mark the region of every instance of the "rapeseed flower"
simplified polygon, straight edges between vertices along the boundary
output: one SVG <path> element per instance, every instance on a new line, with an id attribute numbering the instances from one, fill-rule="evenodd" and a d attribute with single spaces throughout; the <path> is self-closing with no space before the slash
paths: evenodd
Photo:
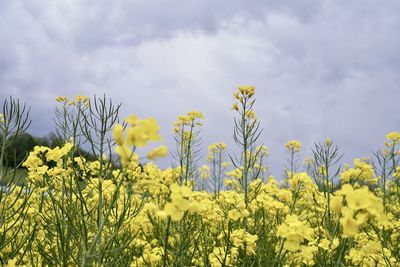
<path id="1" fill-rule="evenodd" d="M 288 151 L 299 152 L 301 149 L 301 142 L 296 140 L 292 140 L 288 141 L 285 145 L 285 146 Z"/>
<path id="2" fill-rule="evenodd" d="M 113 129 L 113 133 L 112 131 L 113 137 L 117 145 L 122 146 L 124 143 L 123 130 L 124 130 L 122 125 L 120 124 L 116 124 Z"/>
<path id="3" fill-rule="evenodd" d="M 284 247 L 290 251 L 295 251 L 300 249 L 300 245 L 306 240 L 311 242 L 314 238 L 314 232 L 312 228 L 308 226 L 305 222 L 299 220 L 299 218 L 295 215 L 287 215 L 283 224 L 280 225 L 277 230 L 277 236 L 281 237 L 285 239 Z"/>
<path id="4" fill-rule="evenodd" d="M 392 141 L 394 143 L 400 143 L 400 132 L 392 132 L 386 135 L 387 140 Z"/>
<path id="5" fill-rule="evenodd" d="M 66 103 L 68 100 L 69 99 L 65 96 L 58 96 L 57 98 L 56 96 L 56 101 L 62 103 Z"/>
<path id="6" fill-rule="evenodd" d="M 168 152 L 168 150 L 166 146 L 163 145 L 156 148 L 150 152 L 148 153 L 147 158 L 151 160 L 155 160 L 154 159 L 167 156 Z"/>

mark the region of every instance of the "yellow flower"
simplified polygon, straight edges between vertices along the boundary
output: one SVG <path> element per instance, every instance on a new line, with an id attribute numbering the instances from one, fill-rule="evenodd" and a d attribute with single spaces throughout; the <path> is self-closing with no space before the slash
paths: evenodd
<path id="1" fill-rule="evenodd" d="M 399 179 L 400 177 L 400 167 L 396 167 L 396 169 L 394 173 L 393 172 L 393 177 L 397 179 Z"/>
<path id="2" fill-rule="evenodd" d="M 284 223 L 278 226 L 277 232 L 277 236 L 287 239 L 284 245 L 287 250 L 294 251 L 300 249 L 300 244 L 305 240 L 311 241 L 314 237 L 314 230 L 310 227 L 304 222 L 300 221 L 296 215 L 287 215 Z"/>
<path id="3" fill-rule="evenodd" d="M 242 217 L 241 212 L 239 210 L 235 209 L 228 211 L 228 218 L 234 221 L 235 221 Z"/>
<path id="4" fill-rule="evenodd" d="M 340 174 L 340 178 L 343 184 L 344 183 L 355 181 L 362 181 L 367 182 L 372 184 L 376 184 L 378 181 L 378 179 L 375 174 L 373 167 L 368 161 L 367 159 L 360 159 L 356 158 L 354 161 L 354 168 L 349 168 Z"/>
<path id="5" fill-rule="evenodd" d="M 174 124 L 174 132 L 178 134 L 181 128 L 183 131 L 184 127 L 182 126 L 191 125 L 195 126 L 193 125 L 201 126 L 202 124 L 200 120 L 203 119 L 203 114 L 199 111 L 195 111 L 195 110 L 187 113 L 187 115 L 182 115 L 178 116 L 177 120 Z"/>
<path id="6" fill-rule="evenodd" d="M 352 209 L 347 207 L 343 207 L 342 209 L 342 213 L 344 216 L 339 220 L 343 228 L 343 237 L 353 237 L 358 234 L 359 228 L 367 219 L 367 215 L 365 213 L 361 213 L 356 216 L 356 218 L 354 218 L 354 213 Z"/>
<path id="7" fill-rule="evenodd" d="M 209 144 L 208 151 L 208 158 L 210 161 L 214 159 L 214 156 L 217 156 L 225 150 L 227 146 L 226 144 L 222 142 L 217 142 L 219 143 L 214 143 L 210 145 Z"/>
<path id="8" fill-rule="evenodd" d="M 183 217 L 184 213 L 190 209 L 195 210 L 199 210 L 199 207 L 195 205 L 191 205 L 190 201 L 187 199 L 193 194 L 192 190 L 184 186 L 180 186 L 176 184 L 172 184 L 170 188 L 171 192 L 171 201 L 166 204 L 163 211 L 159 215 L 166 216 L 170 216 L 173 221 L 180 221 Z"/>
<path id="9" fill-rule="evenodd" d="M 330 138 L 326 138 L 325 141 L 325 145 L 327 146 L 331 145 L 332 142 Z"/>
<path id="10" fill-rule="evenodd" d="M 234 98 L 238 100 L 243 103 L 243 97 L 241 96 L 239 91 L 238 91 L 234 93 Z"/>
<path id="11" fill-rule="evenodd" d="M 239 168 L 237 168 L 232 171 L 226 172 L 225 174 L 227 177 L 236 178 L 240 180 L 241 178 L 242 180 L 243 173 L 242 175 L 242 170 Z"/>
<path id="12" fill-rule="evenodd" d="M 239 111 L 239 108 L 237 103 L 235 103 L 233 104 L 231 109 L 234 110 Z"/>
<path id="13" fill-rule="evenodd" d="M 208 179 L 210 172 L 210 167 L 207 165 L 203 165 L 200 169 L 199 167 L 200 177 L 203 179 Z"/>
<path id="14" fill-rule="evenodd" d="M 231 165 L 230 164 L 229 162 L 222 162 L 221 165 L 222 167 L 226 168 Z"/>
<path id="15" fill-rule="evenodd" d="M 246 111 L 245 116 L 251 119 L 256 120 L 256 116 L 255 111 L 251 110 L 247 110 L 249 111 Z"/>
<path id="16" fill-rule="evenodd" d="M 191 124 L 191 120 L 189 116 L 184 115 L 180 115 L 179 117 L 178 115 L 177 121 L 173 124 L 177 127 L 174 127 L 179 129 L 178 125 L 179 126 L 184 125 L 189 125 Z"/>
<path id="17" fill-rule="evenodd" d="M 128 128 L 127 131 L 127 140 L 126 144 L 129 146 L 132 145 L 136 147 L 142 147 L 146 146 L 148 138 L 148 136 L 145 132 L 145 130 L 143 127 L 139 126 L 134 126 L 136 127 Z"/>
<path id="18" fill-rule="evenodd" d="M 132 152 L 132 151 L 128 146 L 124 145 L 120 146 L 118 146 L 115 148 L 115 152 L 119 155 L 121 159 L 121 163 L 123 167 L 124 167 L 128 166 L 131 161 L 138 161 L 138 157 L 139 158 L 137 154 Z"/>
<path id="19" fill-rule="evenodd" d="M 303 165 L 307 166 L 311 166 L 315 161 L 314 158 L 309 156 L 310 157 L 305 157 L 303 160 Z"/>
<path id="20" fill-rule="evenodd" d="M 301 149 L 301 142 L 296 140 L 292 140 L 288 141 L 285 145 L 285 146 L 288 151 L 299 152 Z"/>
<path id="21" fill-rule="evenodd" d="M 84 102 L 82 103 L 87 103 L 89 99 L 88 98 L 87 96 L 77 95 L 76 94 L 75 98 L 78 103 Z"/>
<path id="22" fill-rule="evenodd" d="M 5 119 L 3 114 L 1 112 L 0 115 L 0 123 L 4 124 L 5 123 Z"/>
<path id="23" fill-rule="evenodd" d="M 64 103 L 68 101 L 68 98 L 65 96 L 58 96 L 57 98 L 56 96 L 56 101 L 62 103 Z"/>
<path id="24" fill-rule="evenodd" d="M 327 239 L 325 238 L 319 241 L 321 242 L 319 242 L 318 247 L 319 247 L 325 250 L 329 250 L 330 248 L 330 241 Z"/>
<path id="25" fill-rule="evenodd" d="M 147 158 L 151 160 L 153 160 L 160 157 L 164 157 L 167 156 L 168 150 L 166 146 L 163 145 L 156 148 L 149 153 L 148 152 Z"/>
<path id="26" fill-rule="evenodd" d="M 135 126 L 139 120 L 137 116 L 133 114 L 131 115 L 127 118 L 124 120 L 132 126 Z"/>
<path id="27" fill-rule="evenodd" d="M 193 110 L 195 111 L 191 111 L 187 113 L 190 119 L 192 120 L 199 119 L 203 119 L 203 114 L 199 111 Z"/>
<path id="28" fill-rule="evenodd" d="M 387 140 L 391 141 L 395 143 L 400 143 L 400 133 L 398 132 L 392 132 L 386 135 Z"/>
<path id="29" fill-rule="evenodd" d="M 341 210 L 343 201 L 343 196 L 332 196 L 330 202 L 330 206 L 331 210 L 333 210 L 336 214 L 340 215 L 341 214 Z"/>
<path id="30" fill-rule="evenodd" d="M 255 253 L 256 245 L 256 241 L 258 240 L 258 236 L 256 235 L 252 235 L 248 233 L 243 229 L 238 229 L 240 230 L 236 230 L 232 231 L 231 236 L 232 243 L 235 248 L 244 248 L 245 244 L 246 246 L 246 255 L 250 256 L 254 254 Z"/>
<path id="31" fill-rule="evenodd" d="M 239 85 L 238 90 L 241 94 L 249 97 L 249 98 L 253 96 L 255 92 L 255 86 L 240 86 Z"/>
<path id="32" fill-rule="evenodd" d="M 256 151 L 256 153 L 260 153 L 260 156 L 268 156 L 269 154 L 269 152 L 267 146 L 263 145 L 259 146 L 257 146 Z"/>
<path id="33" fill-rule="evenodd" d="M 160 127 L 154 118 L 150 118 L 142 120 L 138 120 L 135 115 L 131 115 L 126 121 L 133 126 L 127 129 L 127 138 L 126 145 L 132 145 L 136 147 L 142 147 L 146 145 L 148 141 L 157 141 L 162 139 L 158 132 Z"/>
<path id="34" fill-rule="evenodd" d="M 13 267 L 17 266 L 16 262 L 17 264 L 17 259 L 12 259 L 7 262 L 7 267 Z"/>
<path id="35" fill-rule="evenodd" d="M 313 265 L 315 264 L 314 259 L 314 254 L 318 251 L 318 247 L 314 246 L 301 246 L 301 250 L 300 254 L 302 258 L 302 262 L 308 266 Z"/>
<path id="36" fill-rule="evenodd" d="M 149 141 L 158 141 L 162 140 L 162 138 L 159 134 L 159 131 L 160 127 L 156 120 L 153 118 L 148 118 L 144 120 L 142 120 L 140 121 L 140 125 L 142 125 L 144 127 L 146 135 L 148 136 Z"/>
<path id="37" fill-rule="evenodd" d="M 119 146 L 123 145 L 124 141 L 123 132 L 123 126 L 120 124 L 116 124 L 113 129 L 113 132 L 112 132 L 114 140 L 115 140 L 116 144 L 121 145 Z"/>
<path id="38" fill-rule="evenodd" d="M 183 212 L 177 204 L 178 203 L 167 203 L 164 208 L 165 213 L 169 216 L 170 216 L 173 221 L 180 221 L 183 217 L 184 213 Z"/>
<path id="39" fill-rule="evenodd" d="M 352 210 L 357 211 L 363 209 L 367 209 L 372 206 L 376 205 L 378 203 L 371 202 L 372 199 L 370 198 L 369 191 L 367 187 L 363 187 L 353 191 L 351 194 L 347 194 L 346 197 L 347 204 Z"/>
<path id="40" fill-rule="evenodd" d="M 338 238 L 334 238 L 331 244 L 330 249 L 332 250 L 336 249 L 339 245 L 340 243 Z"/>

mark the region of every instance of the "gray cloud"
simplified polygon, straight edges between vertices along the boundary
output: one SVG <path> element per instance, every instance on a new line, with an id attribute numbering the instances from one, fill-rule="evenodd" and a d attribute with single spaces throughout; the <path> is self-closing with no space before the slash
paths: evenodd
<path id="1" fill-rule="evenodd" d="M 233 148 L 232 138 L 233 114 L 229 109 L 232 101 L 232 93 L 239 84 L 254 84 L 257 88 L 257 111 L 264 127 L 263 142 L 270 147 L 273 171 L 278 177 L 285 156 L 283 144 L 290 139 L 299 139 L 304 143 L 306 156 L 314 141 L 330 137 L 339 144 L 346 155 L 345 160 L 368 155 L 382 144 L 387 132 L 399 130 L 400 114 L 396 110 L 400 96 L 400 40 L 397 36 L 400 29 L 400 5 L 398 1 L 316 1 L 184 1 L 174 4 L 170 1 L 74 1 L 58 2 L 42 0 L 38 1 L 0 1 L 0 33 L 3 40 L 0 44 L 0 97 L 14 95 L 31 104 L 33 121 L 32 130 L 35 134 L 46 134 L 52 126 L 52 113 L 57 95 L 94 94 L 101 95 L 105 93 L 115 101 L 123 103 L 122 117 L 135 112 L 141 117 L 154 116 L 160 121 L 166 143 L 173 148 L 172 124 L 177 115 L 195 109 L 203 111 L 205 116 L 203 135 L 204 144 L 224 140 Z"/>

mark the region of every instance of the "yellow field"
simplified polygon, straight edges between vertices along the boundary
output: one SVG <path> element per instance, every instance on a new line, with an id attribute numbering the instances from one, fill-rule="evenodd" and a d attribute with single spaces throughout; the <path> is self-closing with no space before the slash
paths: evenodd
<path id="1" fill-rule="evenodd" d="M 0 192 L 0 264 L 7 266 L 400 266 L 400 169 L 399 160 L 400 132 L 389 133 L 381 149 L 373 158 L 355 159 L 351 166 L 341 166 L 337 146 L 329 139 L 316 145 L 311 158 L 300 159 L 301 142 L 290 140 L 285 146 L 290 159 L 285 176 L 278 180 L 266 175 L 268 167 L 265 162 L 269 150 L 258 141 L 261 130 L 254 108 L 254 86 L 240 86 L 234 94 L 235 102 L 232 107 L 235 116 L 234 139 L 241 151 L 240 155 L 229 157 L 224 142 L 209 145 L 206 165 L 198 166 L 199 130 L 202 120 L 202 113 L 194 111 L 178 117 L 174 129 L 177 151 L 175 167 L 160 169 L 152 162 L 157 158 L 167 156 L 168 149 L 161 145 L 147 155 L 148 163 L 142 165 L 143 155 L 136 154 L 136 149 L 161 139 L 158 122 L 153 118 L 141 119 L 133 114 L 118 125 L 118 107 L 100 98 L 89 101 L 88 97 L 78 96 L 74 99 L 59 97 L 57 133 L 64 139 L 64 145 L 56 148 L 35 147 L 22 165 L 28 170 L 26 188 L 9 183 L 8 189 Z M 11 113 L 0 116 L 2 140 L 13 135 L 12 126 L 23 128 L 23 112 Z M 82 142 L 88 143 L 97 160 L 90 161 L 74 153 Z M 3 168 L 0 174 L 8 175 Z"/>

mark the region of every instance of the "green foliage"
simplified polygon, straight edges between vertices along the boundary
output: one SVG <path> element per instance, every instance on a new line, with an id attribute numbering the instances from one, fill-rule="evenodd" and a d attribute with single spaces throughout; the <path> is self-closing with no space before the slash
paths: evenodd
<path id="1" fill-rule="evenodd" d="M 6 149 L 5 147 L 6 155 L 4 163 L 13 168 L 15 168 L 20 165 L 24 161 L 28 154 L 37 144 L 33 136 L 28 133 L 21 133 L 17 135 L 8 139 L 6 143 Z"/>

